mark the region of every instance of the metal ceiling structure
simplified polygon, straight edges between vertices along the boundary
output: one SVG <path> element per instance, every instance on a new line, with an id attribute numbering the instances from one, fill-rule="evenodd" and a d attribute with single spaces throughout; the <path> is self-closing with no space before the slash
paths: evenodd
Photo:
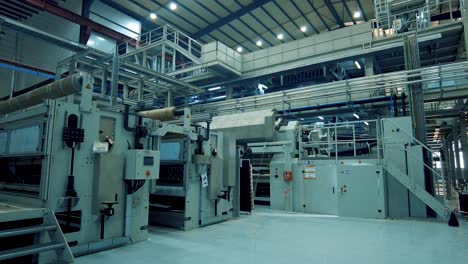
<path id="1" fill-rule="evenodd" d="M 196 0 L 189 1 L 174 0 L 98 0 L 132 17 L 142 21 L 143 27 L 147 30 L 166 24 L 172 25 L 196 39 L 206 43 L 218 40 L 233 48 L 241 47 L 248 52 L 313 35 L 362 22 L 374 17 L 374 8 L 372 0 L 309 0 L 305 1 L 299 0 Z M 151 20 L 150 13 L 157 14 L 157 19 Z M 178 7 L 172 11 L 170 7 L 172 3 Z M 259 40 L 263 43 L 260 47 L 256 44 Z M 360 17 L 354 17 L 356 12 L 360 13 Z M 277 38 L 279 34 L 283 35 L 282 39 Z M 305 32 L 300 30 L 304 26 Z"/>

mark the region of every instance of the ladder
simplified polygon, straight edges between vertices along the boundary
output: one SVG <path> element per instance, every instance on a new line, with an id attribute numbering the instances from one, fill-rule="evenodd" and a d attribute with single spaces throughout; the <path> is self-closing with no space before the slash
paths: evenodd
<path id="1" fill-rule="evenodd" d="M 374 3 L 376 18 L 377 20 L 380 24 L 379 28 L 384 29 L 382 30 L 388 29 L 391 27 L 390 22 L 390 10 L 389 1 L 387 0 L 375 0 Z"/>
<path id="2" fill-rule="evenodd" d="M 0 251 L 0 262 L 9 260 L 7 263 L 19 263 L 24 262 L 18 258 L 32 256 L 33 262 L 42 264 L 43 263 L 74 263 L 74 259 L 63 233 L 54 214 L 51 210 L 45 209 L 40 222 L 34 225 L 26 224 L 27 221 L 21 221 L 29 219 L 19 218 L 13 222 L 20 223 L 24 223 L 9 229 L 0 230 L 0 240 L 6 241 L 10 239 L 24 240 L 23 239 L 25 235 L 29 235 L 33 236 L 32 243 L 31 245 L 15 247 Z M 37 223 L 32 221 L 29 223 Z"/>

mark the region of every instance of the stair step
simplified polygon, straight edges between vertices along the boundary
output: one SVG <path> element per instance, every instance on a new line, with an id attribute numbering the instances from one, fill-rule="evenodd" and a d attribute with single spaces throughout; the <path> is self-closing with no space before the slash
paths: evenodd
<path id="1" fill-rule="evenodd" d="M 27 227 L 0 231 L 0 238 L 4 238 L 9 237 L 22 235 L 36 233 L 43 231 L 50 231 L 55 230 L 58 228 L 56 226 L 52 225 L 41 225 L 39 226 Z"/>
<path id="2" fill-rule="evenodd" d="M 63 243 L 58 243 L 50 242 L 48 243 L 38 244 L 25 247 L 12 249 L 10 250 L 0 251 L 0 261 L 26 256 L 42 252 L 47 251 L 64 248 L 66 245 Z"/>

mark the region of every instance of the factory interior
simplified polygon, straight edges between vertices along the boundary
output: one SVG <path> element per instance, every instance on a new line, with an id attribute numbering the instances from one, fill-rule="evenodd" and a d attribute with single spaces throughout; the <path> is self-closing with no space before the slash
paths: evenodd
<path id="1" fill-rule="evenodd" d="M 468 111 L 468 0 L 0 0 L 0 264 L 21 263 L 172 263 L 290 263 L 467 263 L 468 257 L 468 157 L 467 125 Z"/>

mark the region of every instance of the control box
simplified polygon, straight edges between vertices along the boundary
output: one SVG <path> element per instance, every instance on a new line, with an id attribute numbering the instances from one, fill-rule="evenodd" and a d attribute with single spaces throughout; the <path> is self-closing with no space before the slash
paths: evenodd
<path id="1" fill-rule="evenodd" d="M 159 179 L 160 159 L 160 151 L 146 150 L 135 149 L 126 151 L 125 162 L 125 173 L 124 180 L 138 180 L 155 179 Z"/>

